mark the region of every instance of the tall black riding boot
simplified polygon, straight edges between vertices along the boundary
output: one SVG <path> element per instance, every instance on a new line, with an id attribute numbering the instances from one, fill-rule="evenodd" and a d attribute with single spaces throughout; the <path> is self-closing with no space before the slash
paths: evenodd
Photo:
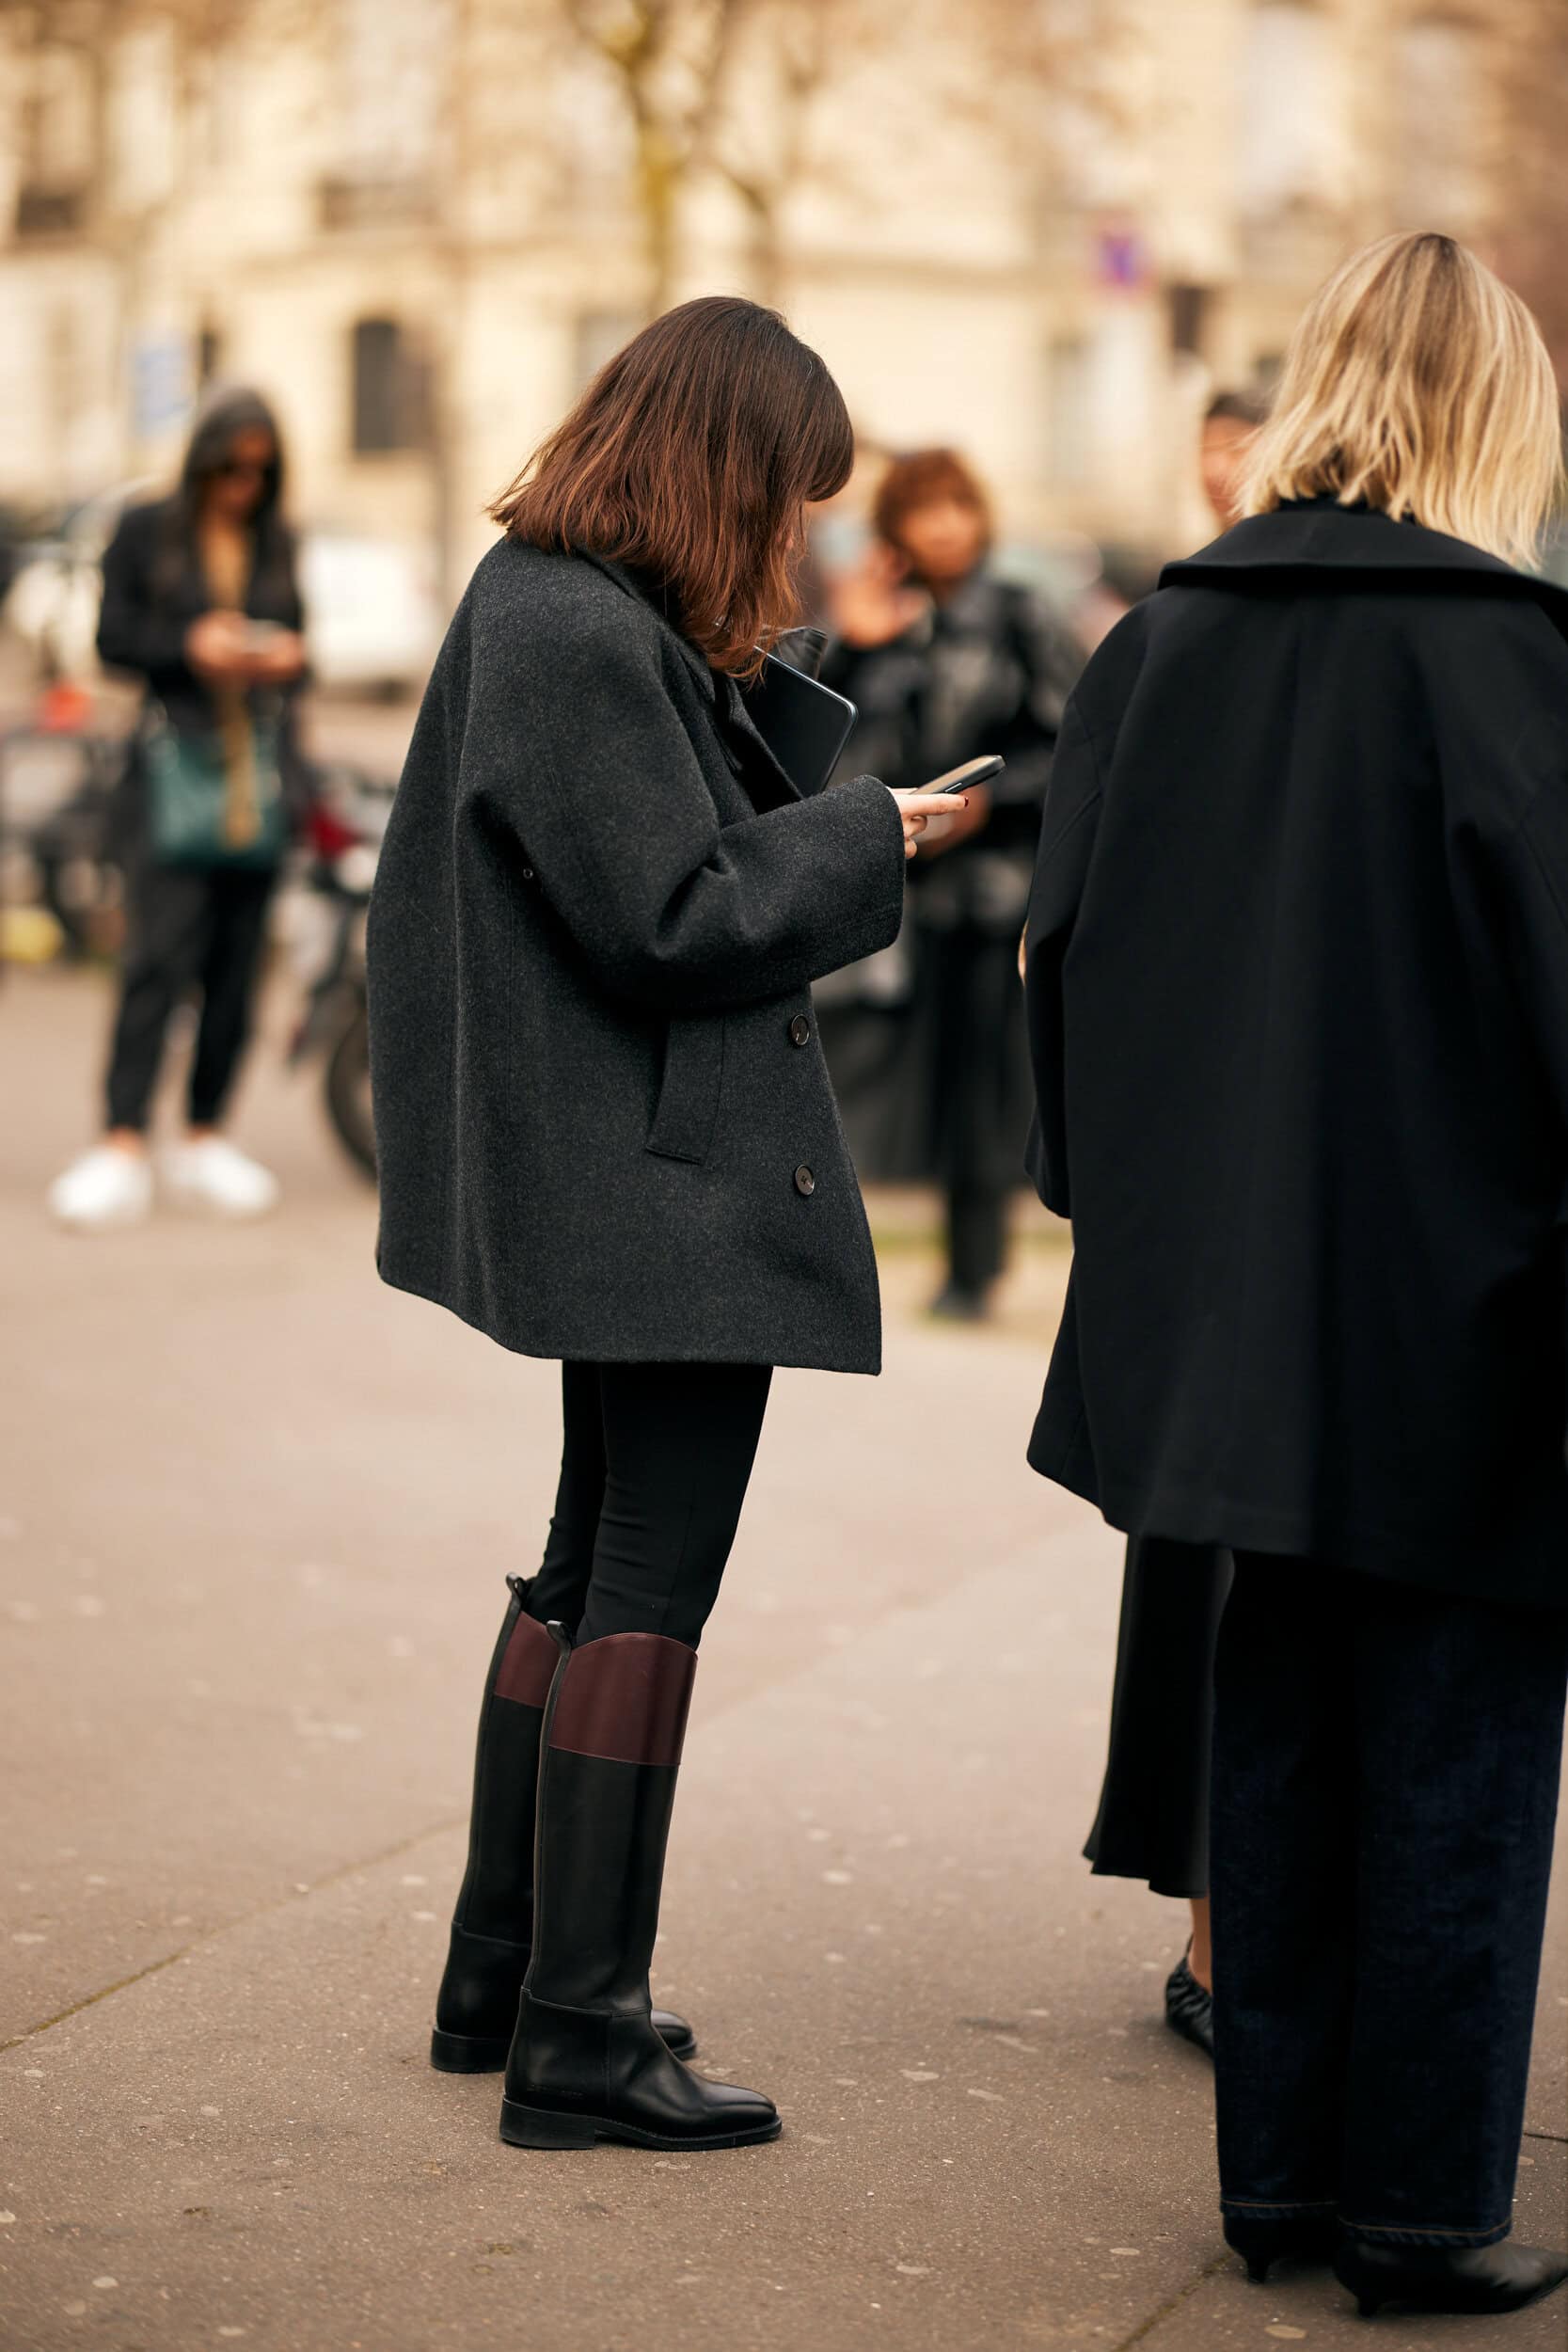
<path id="1" fill-rule="evenodd" d="M 523 1991 L 507 2070 L 499 2132 L 513 2145 L 550 2149 L 581 2148 L 604 2138 L 661 2150 L 729 2147 L 775 2138 L 782 2127 L 774 2106 L 759 2093 L 705 2081 L 671 2054 L 650 2012 L 649 1970 L 656 1939 L 665 1851 L 697 1653 L 675 1641 L 642 1632 L 606 1636 L 573 1652 L 556 1627 L 563 1656 L 546 1713 L 541 1770 L 533 1958 Z"/>
<path id="2" fill-rule="evenodd" d="M 531 1952 L 533 1912 L 533 1851 L 542 1724 L 559 1653 L 548 1632 L 527 1611 L 528 1585 L 520 1579 L 508 1579 L 513 1596 L 490 1664 L 479 1725 L 467 1865 L 455 1910 L 431 2045 L 432 2064 L 443 2072 L 496 2072 L 504 2067 Z M 690 2026 L 677 2017 L 661 2012 L 656 2022 L 672 2047 L 689 2056 L 696 2047 Z"/>

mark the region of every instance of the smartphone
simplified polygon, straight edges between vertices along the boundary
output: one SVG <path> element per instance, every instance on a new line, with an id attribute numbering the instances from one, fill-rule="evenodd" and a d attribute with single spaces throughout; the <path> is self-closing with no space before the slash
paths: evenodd
<path id="1" fill-rule="evenodd" d="M 934 780 L 918 787 L 921 792 L 930 794 L 960 794 L 967 788 L 988 781 L 1003 770 L 1005 762 L 1001 755 L 991 755 L 975 758 Z"/>

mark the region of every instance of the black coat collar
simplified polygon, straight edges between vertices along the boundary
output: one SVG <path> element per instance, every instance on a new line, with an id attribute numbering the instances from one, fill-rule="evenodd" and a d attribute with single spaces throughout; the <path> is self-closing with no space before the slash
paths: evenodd
<path id="1" fill-rule="evenodd" d="M 1561 632 L 1568 637 L 1568 592 L 1554 583 L 1518 570 L 1471 544 L 1407 520 L 1398 521 L 1367 507 L 1345 508 L 1329 499 L 1291 503 L 1243 521 L 1195 555 L 1167 564 L 1160 575 L 1160 587 L 1266 585 L 1294 575 L 1325 582 L 1338 575 L 1365 586 L 1425 581 L 1436 589 L 1481 589 L 1531 596 L 1540 603 Z"/>
<path id="2" fill-rule="evenodd" d="M 715 672 L 699 650 L 673 622 L 656 581 L 635 569 L 583 548 L 577 552 L 650 612 L 696 677 L 706 700 L 713 706 L 714 720 L 733 767 L 758 813 L 800 799 L 799 790 L 751 719 L 736 681 L 727 674 Z"/>
<path id="3" fill-rule="evenodd" d="M 583 548 L 574 551 L 650 612 L 689 667 L 708 698 L 713 700 L 717 682 L 713 671 L 696 646 L 683 634 L 671 616 L 656 581 L 650 577 L 618 562 Z"/>

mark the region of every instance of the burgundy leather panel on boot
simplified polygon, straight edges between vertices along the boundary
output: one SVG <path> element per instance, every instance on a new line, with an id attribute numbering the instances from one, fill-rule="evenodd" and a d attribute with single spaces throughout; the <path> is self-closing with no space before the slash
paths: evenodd
<path id="1" fill-rule="evenodd" d="M 549 1747 L 596 1758 L 631 1764 L 673 1766 L 679 1763 L 697 1660 L 696 1650 L 665 1637 L 640 1632 L 606 1636 L 573 1651 L 561 1678 L 548 1740 Z"/>
<path id="2" fill-rule="evenodd" d="M 524 1613 L 518 1616 L 493 1684 L 495 1694 L 543 1710 L 560 1658 L 558 1646 L 544 1626 Z"/>

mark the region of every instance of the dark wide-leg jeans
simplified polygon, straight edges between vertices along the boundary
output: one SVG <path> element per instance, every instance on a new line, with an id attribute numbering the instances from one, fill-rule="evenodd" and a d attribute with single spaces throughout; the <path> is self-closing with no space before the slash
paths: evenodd
<path id="1" fill-rule="evenodd" d="M 736 1534 L 766 1412 L 772 1370 L 765 1365 L 567 1363 L 562 1365 L 563 1454 L 555 1508 L 543 1565 L 529 1590 L 528 1612 L 540 1622 L 557 1619 L 578 1645 L 613 1634 L 643 1631 L 696 1647 L 715 1602 Z"/>
<path id="2" fill-rule="evenodd" d="M 1568 1613 L 1505 1607 L 1282 1559 L 1242 1553 L 1218 1638 L 1212 1853 L 1218 2141 L 1223 2207 L 1240 2214 L 1336 2213 L 1356 2235 L 1394 2244 L 1482 2246 L 1505 2237 L 1511 2226 L 1557 1808 L 1568 1664 Z"/>

